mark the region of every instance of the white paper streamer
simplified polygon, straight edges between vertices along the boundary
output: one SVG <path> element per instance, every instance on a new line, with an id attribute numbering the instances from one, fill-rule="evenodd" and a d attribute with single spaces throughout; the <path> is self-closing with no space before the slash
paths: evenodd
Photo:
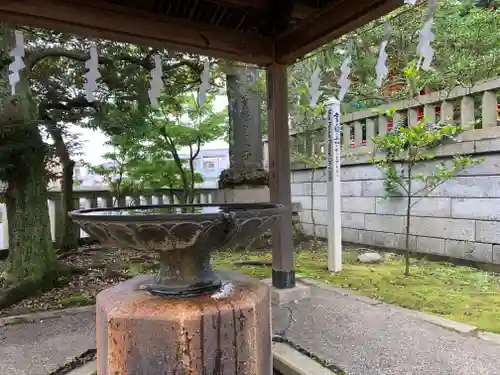
<path id="1" fill-rule="evenodd" d="M 314 70 L 311 76 L 310 85 L 310 105 L 312 108 L 316 108 L 317 104 L 317 102 L 321 94 L 321 92 L 319 89 L 321 81 L 321 70 L 319 64 L 318 64 Z"/>
<path id="2" fill-rule="evenodd" d="M 94 91 L 98 90 L 97 89 L 97 79 L 101 77 L 99 70 L 99 60 L 96 46 L 90 46 L 90 59 L 85 62 L 85 67 L 87 68 L 87 72 L 84 76 L 84 87 L 86 98 L 89 102 L 95 101 Z"/>
<path id="3" fill-rule="evenodd" d="M 380 47 L 379 56 L 376 67 L 376 87 L 380 88 L 383 80 L 387 77 L 388 73 L 388 69 L 386 64 L 387 62 L 388 55 L 386 51 L 386 48 L 391 36 L 392 28 L 390 21 L 385 24 L 385 31 Z"/>
<path id="4" fill-rule="evenodd" d="M 150 103 L 152 107 L 158 107 L 158 99 L 160 96 L 164 86 L 163 79 L 163 74 L 161 57 L 158 54 L 154 56 L 154 67 L 151 71 L 150 76 L 150 86 L 149 95 Z"/>
<path id="5" fill-rule="evenodd" d="M 14 58 L 13 62 L 9 66 L 9 72 L 10 70 L 9 78 L 9 82 L 11 86 L 11 91 L 12 95 L 15 95 L 16 84 L 20 81 L 20 75 L 19 73 L 25 66 L 23 59 L 25 55 L 24 40 L 23 32 L 15 30 L 15 47 L 10 51 L 9 55 Z"/>
<path id="6" fill-rule="evenodd" d="M 341 74 L 338 83 L 340 87 L 339 95 L 338 100 L 342 102 L 350 86 L 351 82 L 348 78 L 351 70 L 352 55 L 353 47 L 353 41 L 349 39 L 348 46 L 348 51 L 347 55 L 342 64 L 340 70 Z"/>
<path id="7" fill-rule="evenodd" d="M 206 95 L 210 87 L 210 64 L 208 60 L 204 60 L 204 67 L 203 71 L 201 75 L 201 82 L 198 95 L 198 103 L 201 109 L 202 107 L 203 109 L 206 98 Z"/>
<path id="8" fill-rule="evenodd" d="M 431 65 L 435 52 L 431 45 L 432 41 L 436 38 L 432 31 L 433 21 L 433 17 L 436 6 L 436 0 L 429 0 L 428 7 L 428 12 L 425 23 L 419 33 L 419 42 L 417 46 L 417 52 L 419 59 L 417 65 L 417 69 L 421 68 L 427 71 L 431 69 Z"/>

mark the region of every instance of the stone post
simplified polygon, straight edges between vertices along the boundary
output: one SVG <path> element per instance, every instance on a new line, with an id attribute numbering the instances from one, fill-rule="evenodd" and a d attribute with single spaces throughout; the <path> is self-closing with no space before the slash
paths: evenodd
<path id="1" fill-rule="evenodd" d="M 227 203 L 238 202 L 269 202 L 268 173 L 263 167 L 263 159 L 261 122 L 262 99 L 260 94 L 251 87 L 257 81 L 257 69 L 234 64 L 227 73 L 227 87 L 229 118 L 229 143 L 230 167 L 220 173 L 219 184 L 218 201 Z"/>

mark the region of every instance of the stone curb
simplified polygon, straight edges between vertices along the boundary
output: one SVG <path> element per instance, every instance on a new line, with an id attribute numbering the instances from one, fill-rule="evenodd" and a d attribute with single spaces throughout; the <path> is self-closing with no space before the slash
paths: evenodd
<path id="1" fill-rule="evenodd" d="M 94 360 L 84 364 L 83 366 L 79 367 L 68 372 L 64 375 L 97 375 L 97 365 L 95 360 Z"/>
<path id="2" fill-rule="evenodd" d="M 317 287 L 324 290 L 332 291 L 346 297 L 356 299 L 354 300 L 374 306 L 383 305 L 393 306 L 399 309 L 402 309 L 408 312 L 416 318 L 441 327 L 442 328 L 453 331 L 466 336 L 473 337 L 486 341 L 500 345 L 500 334 L 483 331 L 478 331 L 477 327 L 464 323 L 463 323 L 433 315 L 385 303 L 377 300 L 355 294 L 342 288 L 332 286 L 324 282 L 312 279 L 304 278 L 299 278 L 302 283 Z"/>
<path id="3" fill-rule="evenodd" d="M 95 312 L 95 305 L 90 305 L 86 306 L 78 307 L 57 310 L 38 312 L 28 314 L 9 316 L 0 319 L 0 326 L 4 326 L 20 324 L 33 323 L 39 321 L 58 318 L 62 316 L 66 316 L 75 315 L 80 313 L 91 312 Z"/>
<path id="4" fill-rule="evenodd" d="M 482 331 L 478 332 L 477 337 L 483 340 L 487 341 L 500 345 L 500 334 L 497 334 L 489 332 L 480 332 Z"/>
<path id="5" fill-rule="evenodd" d="M 277 343 L 273 343 L 273 368 L 277 370 L 284 375 L 334 375 L 336 374 L 312 359 L 288 345 L 284 343 L 275 342 Z"/>
<path id="6" fill-rule="evenodd" d="M 462 334 L 472 336 L 477 332 L 477 327 L 467 324 L 448 319 L 433 315 L 417 311 L 413 311 L 413 314 L 416 318 L 452 331 Z"/>
<path id="7" fill-rule="evenodd" d="M 335 375 L 335 373 L 324 367 L 317 362 L 288 345 L 284 343 L 273 343 L 273 367 L 284 375 Z M 94 360 L 65 374 L 68 375 L 97 375 L 97 370 L 96 361 Z"/>
<path id="8" fill-rule="evenodd" d="M 370 305 L 375 306 L 383 304 L 383 302 L 379 300 L 374 299 L 353 293 L 345 289 L 331 286 L 330 284 L 312 279 L 304 278 L 298 278 L 301 282 L 308 285 L 313 286 L 326 290 L 331 291 L 346 297 L 352 298 L 360 302 Z"/>

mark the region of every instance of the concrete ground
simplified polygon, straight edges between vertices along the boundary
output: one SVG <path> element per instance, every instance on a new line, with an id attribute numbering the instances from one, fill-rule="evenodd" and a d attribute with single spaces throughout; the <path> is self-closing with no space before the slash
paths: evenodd
<path id="1" fill-rule="evenodd" d="M 46 319 L 32 323 L 23 323 L 8 325 L 2 327 L 0 322 L 0 375 L 48 375 L 53 371 L 69 362 L 75 357 L 79 356 L 89 349 L 95 348 L 95 314 L 91 312 L 84 312 L 74 315 L 63 315 L 57 318 Z"/>
<path id="2" fill-rule="evenodd" d="M 441 327 L 424 320 L 412 311 L 386 304 L 374 304 L 372 300 L 357 299 L 345 294 L 313 287 L 310 299 L 301 301 L 273 309 L 273 331 L 284 332 L 286 338 L 328 363 L 334 364 L 342 368 L 350 375 L 500 375 L 500 345 L 474 337 L 474 333 L 459 333 Z"/>
<path id="3" fill-rule="evenodd" d="M 294 344 L 328 363 L 340 366 L 350 375 L 500 375 L 500 345 L 475 337 L 475 333 L 457 326 L 461 333 L 446 329 L 427 321 L 414 312 L 389 305 L 377 303 L 340 292 L 312 287 L 310 299 L 273 308 L 273 330 L 283 335 Z M 46 375 L 88 350 L 95 347 L 94 316 L 93 312 L 81 312 L 40 321 L 0 326 L 0 374 L 19 375 Z"/>

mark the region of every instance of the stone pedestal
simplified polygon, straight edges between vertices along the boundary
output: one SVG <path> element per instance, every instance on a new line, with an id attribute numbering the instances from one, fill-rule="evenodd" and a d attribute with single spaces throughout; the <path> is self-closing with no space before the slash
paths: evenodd
<path id="1" fill-rule="evenodd" d="M 219 178 L 219 189 L 217 201 L 227 203 L 246 203 L 269 202 L 270 196 L 268 185 L 268 172 L 263 169 L 263 152 L 261 132 L 261 115 L 262 99 L 259 93 L 253 88 L 258 75 L 256 68 L 234 65 L 227 71 L 227 85 L 229 120 L 230 167 L 222 172 Z"/>
<path id="2" fill-rule="evenodd" d="M 98 375 L 162 375 L 166 374 L 189 375 L 215 374 L 220 375 L 272 375 L 272 365 L 270 314 L 270 294 L 268 286 L 256 280 L 232 273 L 223 272 L 220 276 L 225 281 L 221 290 L 213 294 L 192 298 L 168 298 L 155 296 L 141 289 L 141 285 L 150 283 L 152 276 L 140 276 L 119 284 L 100 293 L 97 298 L 97 353 Z"/>
<path id="3" fill-rule="evenodd" d="M 269 188 L 266 186 L 248 186 L 244 185 L 236 187 L 221 189 L 217 191 L 217 202 L 226 203 L 254 203 L 269 202 L 270 198 Z"/>

